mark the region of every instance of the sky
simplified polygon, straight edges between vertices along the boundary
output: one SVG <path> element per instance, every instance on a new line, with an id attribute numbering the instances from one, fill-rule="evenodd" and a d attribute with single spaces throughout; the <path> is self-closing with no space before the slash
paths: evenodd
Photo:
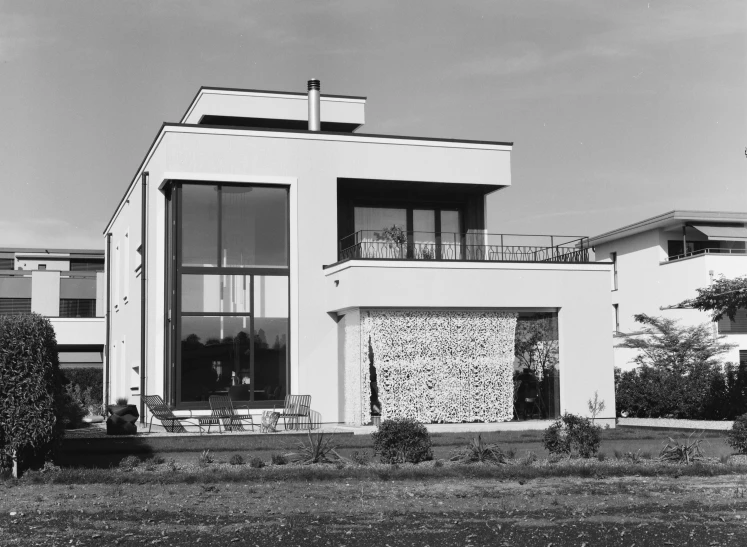
<path id="1" fill-rule="evenodd" d="M 367 96 L 365 133 L 514 142 L 511 187 L 492 194 L 488 200 L 489 232 L 591 236 L 675 209 L 747 211 L 747 4 L 742 0 L 609 1 L 605 0 L 432 0 L 166 1 L 0 0 L 0 204 L 0 246 L 104 248 L 102 233 L 163 121 L 178 122 L 200 85 L 305 92 L 308 78 L 320 78 L 323 93 Z"/>

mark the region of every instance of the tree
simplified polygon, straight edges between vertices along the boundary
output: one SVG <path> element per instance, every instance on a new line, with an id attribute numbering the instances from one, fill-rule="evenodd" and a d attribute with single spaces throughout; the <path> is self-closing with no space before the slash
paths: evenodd
<path id="1" fill-rule="evenodd" d="M 639 350 L 638 354 L 633 361 L 640 366 L 647 366 L 683 375 L 689 373 L 696 365 L 714 365 L 719 363 L 717 358 L 735 346 L 722 343 L 723 336 L 714 337 L 711 325 L 705 324 L 694 326 L 680 326 L 678 321 L 661 317 L 652 317 L 645 314 L 636 314 L 633 319 L 644 326 L 640 333 L 623 336 L 625 340 L 617 347 Z"/>
<path id="2" fill-rule="evenodd" d="M 693 299 L 682 301 L 678 306 L 695 308 L 699 310 L 712 312 L 712 321 L 717 321 L 726 316 L 734 322 L 737 309 L 747 309 L 747 275 L 731 279 L 720 276 L 709 287 L 696 289 L 698 296 Z"/>
<path id="3" fill-rule="evenodd" d="M 639 350 L 634 362 L 640 367 L 626 372 L 616 371 L 616 403 L 618 416 L 622 413 L 634 417 L 666 417 L 702 419 L 710 415 L 718 415 L 719 419 L 730 409 L 716 409 L 714 403 L 719 398 L 716 393 L 724 393 L 728 386 L 719 386 L 718 378 L 724 374 L 718 357 L 734 346 L 722 343 L 722 337 L 714 337 L 712 325 L 682 326 L 675 320 L 639 314 L 634 316 L 636 321 L 644 326 L 641 333 L 625 336 L 619 347 Z"/>

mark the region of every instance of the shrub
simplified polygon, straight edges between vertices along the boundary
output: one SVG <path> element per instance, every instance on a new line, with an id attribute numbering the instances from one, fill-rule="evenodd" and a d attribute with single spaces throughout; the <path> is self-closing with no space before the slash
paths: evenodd
<path id="1" fill-rule="evenodd" d="M 271 457 L 271 461 L 273 465 L 286 465 L 288 462 L 287 458 L 284 455 L 280 454 L 272 454 Z"/>
<path id="2" fill-rule="evenodd" d="M 139 457 L 132 455 L 128 455 L 119 462 L 119 468 L 124 470 L 129 471 L 137 467 L 140 463 Z"/>
<path id="3" fill-rule="evenodd" d="M 231 456 L 229 460 L 229 464 L 234 465 L 244 465 L 245 461 L 243 457 L 239 454 L 235 454 Z"/>
<path id="4" fill-rule="evenodd" d="M 543 444 L 550 454 L 571 455 L 575 452 L 583 458 L 589 458 L 595 455 L 598 451 L 600 443 L 600 427 L 594 424 L 587 418 L 566 413 L 547 428 L 543 436 Z"/>
<path id="5" fill-rule="evenodd" d="M 703 456 L 700 450 L 701 438 L 691 439 L 692 434 L 684 441 L 677 441 L 670 437 L 668 439 L 660 454 L 660 459 L 677 463 L 683 463 L 688 464 L 702 458 Z"/>
<path id="6" fill-rule="evenodd" d="M 88 406 L 94 406 L 100 413 L 100 408 L 103 402 L 103 370 L 99 368 L 86 367 L 88 368 L 62 369 L 61 372 L 71 385 L 76 385 L 80 387 L 81 392 L 87 393 Z"/>
<path id="7" fill-rule="evenodd" d="M 38 314 L 0 316 L 0 468 L 11 468 L 15 456 L 20 471 L 32 465 L 42 465 L 63 433 L 60 418 L 62 412 L 64 380 L 60 374 L 55 334 L 50 322 Z"/>
<path id="8" fill-rule="evenodd" d="M 254 456 L 256 457 L 251 458 L 250 463 L 250 467 L 260 469 L 258 468 L 263 468 L 265 465 L 264 461 L 260 459 L 261 458 Z"/>
<path id="9" fill-rule="evenodd" d="M 359 453 L 356 449 L 351 455 L 351 460 L 355 463 L 362 466 L 368 465 L 369 461 L 369 457 L 367 451 L 364 450 Z"/>
<path id="10" fill-rule="evenodd" d="M 529 466 L 531 465 L 538 460 L 537 454 L 533 452 L 528 450 L 526 453 L 525 457 L 521 459 L 520 464 L 524 466 Z"/>
<path id="11" fill-rule="evenodd" d="M 494 444 L 487 444 L 482 441 L 481 435 L 479 435 L 450 459 L 453 461 L 459 461 L 463 463 L 506 463 L 506 458 L 503 452 Z"/>
<path id="12" fill-rule="evenodd" d="M 200 467 L 204 467 L 214 462 L 214 459 L 208 448 L 202 452 L 198 457 L 198 464 Z"/>
<path id="13" fill-rule="evenodd" d="M 727 440 L 728 444 L 742 454 L 747 454 L 747 414 L 743 414 L 735 419 L 732 427 L 727 434 Z"/>
<path id="14" fill-rule="evenodd" d="M 406 418 L 384 420 L 376 431 L 372 434 L 375 453 L 379 455 L 382 463 L 417 463 L 432 459 L 431 438 L 424 425 L 412 419 Z"/>
<path id="15" fill-rule="evenodd" d="M 312 437 L 311 432 L 307 431 L 309 441 L 308 444 L 301 441 L 298 445 L 298 452 L 290 453 L 285 455 L 288 460 L 303 464 L 330 463 L 339 462 L 341 458 L 335 449 L 335 445 L 332 444 L 333 439 L 333 435 L 329 435 L 326 439 L 324 432 L 319 432 Z"/>

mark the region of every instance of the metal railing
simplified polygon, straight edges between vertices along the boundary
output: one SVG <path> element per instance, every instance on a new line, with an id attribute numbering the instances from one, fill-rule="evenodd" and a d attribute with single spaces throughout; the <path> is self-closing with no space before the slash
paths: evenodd
<path id="1" fill-rule="evenodd" d="M 669 256 L 665 262 L 669 262 L 706 254 L 724 254 L 747 255 L 747 249 L 712 248 L 706 248 L 702 249 L 677 255 Z"/>
<path id="2" fill-rule="evenodd" d="M 490 234 L 482 232 L 459 233 L 404 231 L 395 237 L 385 233 L 372 230 L 362 230 L 345 237 L 339 242 L 339 260 L 357 259 L 433 260 L 456 261 L 589 263 L 588 237 L 570 236 L 504 234 Z"/>

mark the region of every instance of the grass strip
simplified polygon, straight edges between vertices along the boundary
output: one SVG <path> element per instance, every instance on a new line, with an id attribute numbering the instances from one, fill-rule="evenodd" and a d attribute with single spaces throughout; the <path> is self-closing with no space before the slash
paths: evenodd
<path id="1" fill-rule="evenodd" d="M 260 469 L 243 466 L 208 466 L 199 470 L 173 471 L 160 470 L 135 472 L 112 468 L 107 469 L 64 468 L 51 472 L 29 472 L 20 479 L 4 478 L 3 483 L 6 487 L 28 484 L 200 484 L 243 482 L 298 482 L 359 480 L 364 481 L 397 481 L 461 479 L 524 480 L 561 477 L 578 478 L 648 477 L 715 476 L 747 473 L 747 465 L 737 465 L 699 462 L 689 465 L 677 465 L 660 462 L 642 464 L 634 463 L 610 463 L 593 460 L 573 460 L 552 465 L 540 461 L 538 465 L 448 465 L 444 466 L 426 465 L 375 465 L 337 467 L 329 465 L 287 466 L 270 466 Z"/>

